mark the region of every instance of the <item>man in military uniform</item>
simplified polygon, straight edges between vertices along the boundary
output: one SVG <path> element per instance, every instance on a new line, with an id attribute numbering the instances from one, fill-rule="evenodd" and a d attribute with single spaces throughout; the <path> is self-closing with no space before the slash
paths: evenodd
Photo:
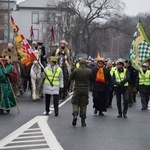
<path id="1" fill-rule="evenodd" d="M 86 65 L 86 60 L 81 60 L 80 62 L 80 66 L 79 68 L 75 68 L 72 73 L 70 79 L 75 81 L 74 93 L 73 94 L 72 100 L 73 110 L 73 114 L 72 112 L 73 118 L 72 125 L 75 126 L 76 126 L 77 120 L 77 116 L 80 115 L 81 119 L 81 123 L 82 127 L 85 127 L 86 125 L 85 121 L 86 117 L 86 111 L 88 103 L 88 97 L 89 85 L 90 81 L 92 78 L 92 73 L 91 69 L 87 68 Z"/>

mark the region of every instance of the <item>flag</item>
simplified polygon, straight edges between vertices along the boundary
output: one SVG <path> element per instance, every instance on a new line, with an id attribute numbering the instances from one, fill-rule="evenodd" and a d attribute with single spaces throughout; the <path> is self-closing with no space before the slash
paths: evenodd
<path id="1" fill-rule="evenodd" d="M 30 35 L 31 41 L 34 37 L 34 35 L 33 26 L 31 26 L 30 31 Z"/>
<path id="2" fill-rule="evenodd" d="M 16 49 L 18 53 L 21 57 L 21 61 L 23 65 L 24 64 L 26 66 L 30 65 L 35 59 L 36 61 L 36 54 L 35 54 L 33 49 L 32 48 L 29 44 L 27 40 L 24 36 L 23 33 L 22 35 L 19 28 L 14 21 L 14 20 L 11 16 L 11 21 L 12 27 L 14 30 L 15 37 L 14 40 L 16 47 Z"/>
<path id="3" fill-rule="evenodd" d="M 133 39 L 131 46 L 130 53 L 130 59 L 132 63 L 133 67 L 137 68 L 136 69 L 141 71 L 141 67 L 143 63 L 149 59 L 150 59 L 150 42 L 147 36 L 143 26 L 140 20 L 139 21 L 137 25 L 136 30 L 134 34 Z"/>
<path id="4" fill-rule="evenodd" d="M 18 31 L 19 29 L 19 28 L 15 23 L 13 17 L 12 16 L 10 17 L 12 26 L 15 31 Z"/>
<path id="5" fill-rule="evenodd" d="M 55 35 L 53 25 L 50 31 L 51 31 L 51 41 L 55 41 Z"/>

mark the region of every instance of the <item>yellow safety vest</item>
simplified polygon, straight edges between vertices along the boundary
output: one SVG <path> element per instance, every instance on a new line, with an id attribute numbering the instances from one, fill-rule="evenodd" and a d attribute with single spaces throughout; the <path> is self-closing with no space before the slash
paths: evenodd
<path id="1" fill-rule="evenodd" d="M 79 68 L 80 66 L 79 62 L 77 63 L 76 64 L 76 68 Z"/>
<path id="2" fill-rule="evenodd" d="M 50 79 L 48 80 L 46 77 L 44 83 L 49 84 L 50 82 L 48 81 L 50 80 L 51 81 L 53 85 L 59 85 L 60 84 L 60 80 L 59 75 L 60 77 L 61 68 L 60 67 L 56 68 L 55 72 L 51 72 L 53 71 L 47 68 L 46 67 L 46 71 L 45 71 L 47 75 L 47 77 Z"/>
<path id="3" fill-rule="evenodd" d="M 126 77 L 126 71 L 127 71 L 124 67 L 124 72 L 119 73 L 117 69 L 114 71 L 116 81 L 119 83 L 125 79 Z M 128 82 L 127 81 L 124 85 L 124 86 L 128 86 Z M 116 87 L 117 87 L 117 85 L 113 85 Z"/>
<path id="4" fill-rule="evenodd" d="M 113 76 L 113 74 L 116 69 L 116 67 L 112 67 L 110 71 L 111 76 Z"/>
<path id="5" fill-rule="evenodd" d="M 139 73 L 139 85 L 150 85 L 150 71 L 148 70 L 144 73 L 146 74 L 143 74 Z"/>

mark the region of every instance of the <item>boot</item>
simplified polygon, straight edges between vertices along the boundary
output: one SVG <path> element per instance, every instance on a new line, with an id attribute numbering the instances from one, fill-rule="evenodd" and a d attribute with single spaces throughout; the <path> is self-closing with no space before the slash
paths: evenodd
<path id="1" fill-rule="evenodd" d="M 55 116 L 57 117 L 59 114 L 58 108 L 53 109 L 55 110 Z"/>
<path id="2" fill-rule="evenodd" d="M 75 126 L 76 126 L 77 122 L 77 119 L 78 113 L 73 113 L 73 118 L 72 125 Z"/>
<path id="3" fill-rule="evenodd" d="M 84 127 L 86 126 L 85 119 L 86 118 L 81 118 L 81 126 Z"/>

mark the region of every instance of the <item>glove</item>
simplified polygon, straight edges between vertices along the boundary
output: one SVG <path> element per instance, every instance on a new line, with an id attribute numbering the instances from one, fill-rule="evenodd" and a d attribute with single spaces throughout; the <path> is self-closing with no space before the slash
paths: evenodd
<path id="1" fill-rule="evenodd" d="M 63 92 L 63 88 L 60 88 L 60 92 Z"/>
<path id="2" fill-rule="evenodd" d="M 9 77 L 10 74 L 9 73 L 5 73 L 5 76 L 8 77 Z"/>

